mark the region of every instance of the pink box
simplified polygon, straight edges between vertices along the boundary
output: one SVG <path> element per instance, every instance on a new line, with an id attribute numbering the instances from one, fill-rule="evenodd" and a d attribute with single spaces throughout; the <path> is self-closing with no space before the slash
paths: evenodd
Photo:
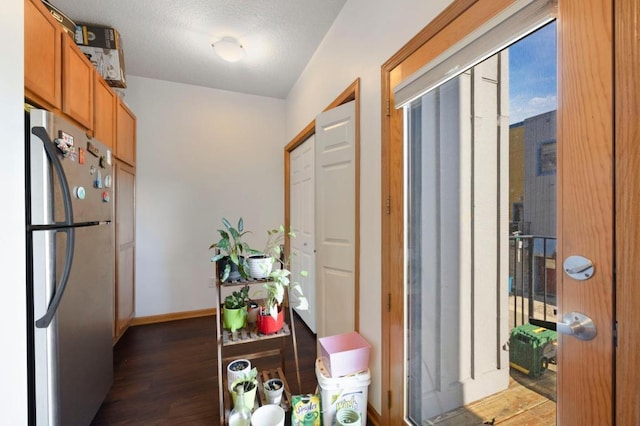
<path id="1" fill-rule="evenodd" d="M 342 334 L 320 338 L 318 339 L 320 344 L 322 362 L 333 378 L 339 377 L 368 370 L 369 358 L 371 346 L 358 332 L 351 332 Z"/>

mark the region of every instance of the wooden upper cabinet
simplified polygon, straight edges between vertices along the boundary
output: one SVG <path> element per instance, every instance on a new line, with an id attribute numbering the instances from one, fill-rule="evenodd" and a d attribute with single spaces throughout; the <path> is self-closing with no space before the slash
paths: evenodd
<path id="1" fill-rule="evenodd" d="M 116 110 L 117 100 L 117 96 L 115 93 L 98 73 L 95 73 L 94 90 L 94 138 L 103 143 L 113 151 L 115 147 Z"/>
<path id="2" fill-rule="evenodd" d="M 94 84 L 94 74 L 97 72 L 92 64 L 78 48 L 70 37 L 65 36 L 62 43 L 63 53 L 63 112 L 75 120 L 87 129 L 93 129 L 93 120 L 94 108 L 93 104 Z"/>
<path id="3" fill-rule="evenodd" d="M 63 34 L 59 24 L 54 21 L 40 0 L 24 0 L 25 11 L 24 68 L 25 95 L 27 99 L 46 107 L 50 107 L 54 109 L 62 109 L 62 96 L 61 75 L 62 71 L 61 56 L 61 45 L 63 36 L 69 39 L 71 38 Z"/>
<path id="4" fill-rule="evenodd" d="M 116 126 L 116 142 L 115 155 L 121 160 L 135 167 L 136 135 L 136 119 L 134 115 L 119 97 L 117 103 Z"/>

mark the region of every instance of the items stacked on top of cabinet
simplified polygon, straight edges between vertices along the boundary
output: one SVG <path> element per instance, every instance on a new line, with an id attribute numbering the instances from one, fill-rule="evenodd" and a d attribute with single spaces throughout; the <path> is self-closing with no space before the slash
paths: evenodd
<path id="1" fill-rule="evenodd" d="M 121 37 L 116 29 L 103 26 L 83 24 L 78 24 L 75 30 L 75 42 L 96 68 L 100 74 L 110 86 L 118 88 L 126 88 L 126 78 L 124 56 Z"/>
<path id="2" fill-rule="evenodd" d="M 111 87 L 126 88 L 126 77 L 121 37 L 116 29 L 100 25 L 79 23 L 77 24 L 62 11 L 57 8 L 46 0 L 42 0 L 43 4 L 53 17 L 60 25 L 62 30 L 71 37 L 95 67 L 103 78 Z"/>

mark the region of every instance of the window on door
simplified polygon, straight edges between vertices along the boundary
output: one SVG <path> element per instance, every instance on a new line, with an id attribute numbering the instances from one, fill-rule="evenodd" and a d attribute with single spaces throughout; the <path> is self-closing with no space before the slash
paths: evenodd
<path id="1" fill-rule="evenodd" d="M 528 332 L 529 318 L 555 322 L 556 148 L 556 25 L 551 23 L 460 73 L 456 77 L 437 84 L 404 106 L 406 179 L 405 186 L 406 214 L 406 360 L 407 418 L 415 424 L 430 424 L 444 413 L 509 388 L 510 381 L 531 377 L 544 382 L 544 393 L 549 400 L 555 402 L 555 332 L 539 329 L 541 350 L 530 361 L 518 358 L 520 340 L 511 345 L 513 337 Z M 548 417 L 555 419 L 555 409 Z"/>

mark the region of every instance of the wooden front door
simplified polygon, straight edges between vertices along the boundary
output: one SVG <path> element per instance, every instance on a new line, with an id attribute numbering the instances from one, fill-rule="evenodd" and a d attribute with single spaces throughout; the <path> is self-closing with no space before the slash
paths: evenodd
<path id="1" fill-rule="evenodd" d="M 612 424 L 614 420 L 614 247 L 614 84 L 613 0 L 590 0 L 579 2 L 559 0 L 557 24 L 558 62 L 558 165 L 557 196 L 558 270 L 557 281 L 559 317 L 570 312 L 584 313 L 593 320 L 597 328 L 597 335 L 593 340 L 584 341 L 565 335 L 559 336 L 557 423 L 562 424 Z M 383 395 L 382 424 L 400 424 L 405 418 L 405 402 L 404 385 L 408 372 L 405 367 L 404 256 L 404 166 L 402 112 L 393 109 L 393 88 L 460 39 L 513 3 L 508 0 L 457 0 L 384 65 L 382 83 L 383 139 L 382 143 L 383 180 L 382 256 L 383 260 L 382 297 L 389 311 L 383 313 Z M 592 260 L 596 273 L 587 281 L 576 281 L 561 271 L 563 259 L 573 255 L 580 255 Z"/>

